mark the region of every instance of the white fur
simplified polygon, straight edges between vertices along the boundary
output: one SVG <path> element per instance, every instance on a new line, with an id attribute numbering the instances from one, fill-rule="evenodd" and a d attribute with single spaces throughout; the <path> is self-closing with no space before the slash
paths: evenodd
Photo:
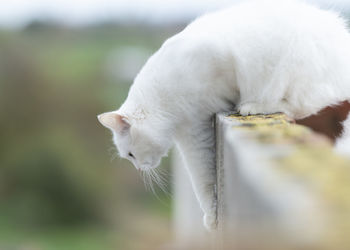
<path id="1" fill-rule="evenodd" d="M 350 117 L 348 117 L 343 123 L 343 133 L 339 139 L 337 140 L 335 148 L 336 152 L 348 157 L 350 156 Z"/>
<path id="2" fill-rule="evenodd" d="M 114 130 L 114 139 L 121 156 L 130 159 L 137 167 L 145 170 L 156 167 L 175 141 L 186 161 L 186 166 L 192 181 L 194 190 L 204 214 L 205 225 L 210 229 L 215 228 L 216 222 L 214 131 L 212 125 L 212 118 L 215 113 L 232 110 L 235 106 L 243 115 L 262 113 L 284 112 L 293 118 L 302 118 L 316 113 L 326 106 L 333 105 L 350 98 L 350 36 L 345 26 L 345 22 L 337 13 L 321 10 L 308 4 L 292 1 L 252 1 L 240 4 L 227 9 L 202 16 L 186 27 L 183 31 L 167 40 L 157 52 L 149 59 L 135 79 L 125 103 L 113 114 L 128 122 L 130 127 L 123 134 Z M 133 153 L 134 159 L 127 156 L 128 151 Z"/>

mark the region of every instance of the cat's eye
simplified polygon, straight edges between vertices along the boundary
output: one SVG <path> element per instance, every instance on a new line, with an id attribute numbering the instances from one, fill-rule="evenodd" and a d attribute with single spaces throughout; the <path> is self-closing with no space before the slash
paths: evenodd
<path id="1" fill-rule="evenodd" d="M 133 158 L 135 158 L 133 154 L 130 152 L 129 151 L 128 155 Z"/>

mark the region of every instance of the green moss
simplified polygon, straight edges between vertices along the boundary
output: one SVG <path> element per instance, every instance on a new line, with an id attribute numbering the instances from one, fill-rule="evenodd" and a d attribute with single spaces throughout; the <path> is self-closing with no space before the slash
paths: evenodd
<path id="1" fill-rule="evenodd" d="M 280 113 L 275 114 L 267 115 L 241 116 L 237 114 L 228 116 L 226 119 L 230 121 L 234 121 L 233 126 L 236 129 L 240 129 L 250 131 L 255 135 L 260 142 L 265 143 L 283 143 L 304 144 L 306 140 L 316 141 L 316 138 L 311 139 L 310 136 L 314 137 L 310 129 L 306 128 L 306 127 L 294 124 L 293 121 L 284 114 Z M 326 138 L 322 137 L 318 137 L 317 141 L 328 144 L 329 142 Z"/>

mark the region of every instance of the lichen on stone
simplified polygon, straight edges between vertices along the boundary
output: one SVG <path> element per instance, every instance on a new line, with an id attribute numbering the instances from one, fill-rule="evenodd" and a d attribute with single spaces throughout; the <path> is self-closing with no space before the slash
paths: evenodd
<path id="1" fill-rule="evenodd" d="M 263 143 L 302 143 L 311 134 L 312 134 L 311 130 L 303 126 L 298 125 L 294 124 L 292 119 L 288 118 L 285 114 L 279 113 L 267 115 L 242 116 L 238 114 L 227 116 L 227 121 L 234 121 L 232 126 L 236 129 L 241 129 L 245 130 L 250 131 L 256 135 L 258 140 Z M 322 140 L 327 141 L 325 138 Z"/>

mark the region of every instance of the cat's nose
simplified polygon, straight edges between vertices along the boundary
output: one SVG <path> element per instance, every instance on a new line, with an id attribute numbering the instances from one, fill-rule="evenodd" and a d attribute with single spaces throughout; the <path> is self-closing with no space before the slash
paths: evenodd
<path id="1" fill-rule="evenodd" d="M 141 170 L 141 168 L 134 162 L 132 162 L 134 166 L 137 170 Z"/>

